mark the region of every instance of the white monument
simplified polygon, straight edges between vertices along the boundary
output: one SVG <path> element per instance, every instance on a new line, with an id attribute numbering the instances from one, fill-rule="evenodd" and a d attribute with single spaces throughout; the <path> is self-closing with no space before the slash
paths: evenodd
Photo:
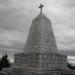
<path id="1" fill-rule="evenodd" d="M 15 54 L 15 65 L 22 68 L 23 69 L 22 71 L 23 75 L 61 75 L 59 71 L 59 70 L 63 69 L 67 69 L 67 56 L 59 53 L 57 48 L 55 39 L 52 27 L 51 21 L 44 15 L 42 11 L 42 7 L 45 7 L 41 4 L 39 8 L 41 9 L 40 14 L 33 20 L 30 28 L 28 37 L 26 43 L 25 48 L 23 52 L 24 53 L 19 53 Z"/>

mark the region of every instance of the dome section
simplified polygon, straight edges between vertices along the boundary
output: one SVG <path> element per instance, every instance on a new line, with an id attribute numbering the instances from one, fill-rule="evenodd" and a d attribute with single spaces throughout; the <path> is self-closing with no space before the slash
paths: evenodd
<path id="1" fill-rule="evenodd" d="M 39 22 L 43 21 L 51 23 L 51 21 L 42 13 L 40 13 L 35 19 L 34 18 L 32 22 Z"/>

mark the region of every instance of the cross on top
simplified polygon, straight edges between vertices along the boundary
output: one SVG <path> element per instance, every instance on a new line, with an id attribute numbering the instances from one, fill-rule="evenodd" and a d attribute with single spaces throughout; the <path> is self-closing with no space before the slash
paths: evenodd
<path id="1" fill-rule="evenodd" d="M 40 11 L 42 14 L 42 8 L 45 6 L 41 4 L 40 3 L 39 9 L 40 7 Z"/>

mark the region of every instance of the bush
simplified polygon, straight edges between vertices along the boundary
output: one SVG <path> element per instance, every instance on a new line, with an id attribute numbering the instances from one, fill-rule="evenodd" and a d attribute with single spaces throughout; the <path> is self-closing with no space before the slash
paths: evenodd
<path id="1" fill-rule="evenodd" d="M 10 67 L 10 63 L 8 59 L 8 55 L 7 54 L 3 56 L 0 61 L 0 72 L 3 68 L 7 68 Z"/>

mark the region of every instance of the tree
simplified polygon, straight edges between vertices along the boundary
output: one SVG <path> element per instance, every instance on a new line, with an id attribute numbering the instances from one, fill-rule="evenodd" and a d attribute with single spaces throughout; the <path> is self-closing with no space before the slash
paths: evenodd
<path id="1" fill-rule="evenodd" d="M 6 68 L 10 67 L 10 63 L 8 59 L 8 55 L 6 54 L 1 58 L 0 63 L 0 70 L 4 69 L 2 68 Z"/>
<path id="2" fill-rule="evenodd" d="M 68 61 L 67 66 L 67 67 L 73 70 L 75 70 L 75 66 L 74 66 L 70 63 Z"/>
<path id="3" fill-rule="evenodd" d="M 67 63 L 67 67 L 71 69 L 72 69 L 72 65 L 68 62 Z"/>

